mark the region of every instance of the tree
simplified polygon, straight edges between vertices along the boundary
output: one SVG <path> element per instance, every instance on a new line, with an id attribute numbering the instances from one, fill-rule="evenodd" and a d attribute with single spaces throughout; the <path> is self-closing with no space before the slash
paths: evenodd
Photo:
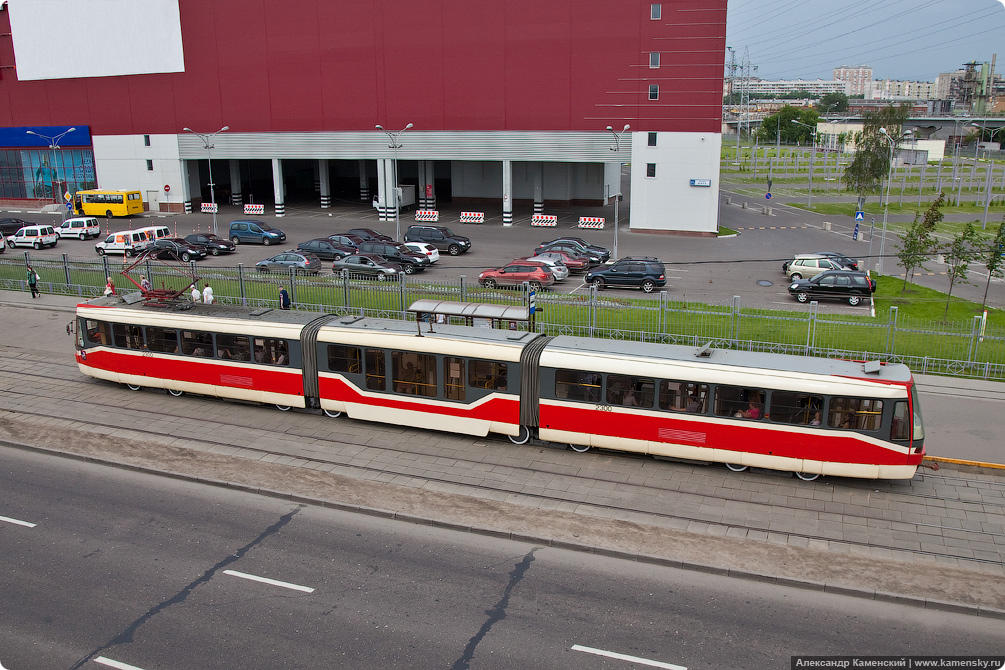
<path id="1" fill-rule="evenodd" d="M 864 200 L 866 193 L 873 191 L 880 186 L 890 167 L 890 149 L 889 140 L 879 131 L 882 127 L 897 144 L 902 138 L 902 127 L 909 114 L 909 109 L 905 104 L 898 107 L 891 105 L 876 111 L 867 111 L 863 116 L 863 131 L 855 134 L 856 154 L 846 169 L 842 177 L 849 190 L 858 193 L 860 199 Z"/>
<path id="2" fill-rule="evenodd" d="M 937 225 L 944 218 L 941 209 L 945 202 L 945 195 L 940 193 L 938 197 L 931 203 L 922 220 L 917 213 L 913 222 L 902 237 L 902 241 L 897 246 L 898 251 L 897 255 L 901 266 L 905 268 L 905 275 L 902 293 L 906 291 L 907 282 L 913 279 L 914 271 L 919 268 L 925 270 L 923 263 L 928 261 L 936 246 L 934 232 Z"/>
<path id="3" fill-rule="evenodd" d="M 985 309 L 988 290 L 992 276 L 997 277 L 1003 276 L 1005 268 L 1005 234 L 1005 216 L 1003 216 L 1003 221 L 999 226 L 995 237 L 985 246 L 981 252 L 979 260 L 983 262 L 985 267 L 988 271 L 988 279 L 984 296 L 982 303 L 982 311 Z"/>
<path id="4" fill-rule="evenodd" d="M 819 115 L 813 110 L 809 108 L 800 108 L 789 105 L 785 105 L 775 114 L 765 117 L 755 134 L 756 139 L 763 145 L 778 142 L 778 133 L 782 134 L 780 141 L 784 143 L 809 142 L 812 136 L 812 131 L 808 128 L 792 123 L 793 120 L 815 127 L 819 119 Z"/>
<path id="5" fill-rule="evenodd" d="M 944 314 L 944 321 L 948 316 L 948 312 L 952 291 L 957 282 L 971 284 L 968 278 L 969 264 L 979 257 L 978 245 L 981 241 L 980 236 L 970 221 L 964 223 L 964 228 L 956 235 L 952 239 L 943 250 L 948 268 L 947 273 L 950 283 Z"/>
<path id="6" fill-rule="evenodd" d="M 816 105 L 817 110 L 823 114 L 830 112 L 844 112 L 848 111 L 848 95 L 838 92 L 833 92 L 826 94 L 820 98 Z"/>

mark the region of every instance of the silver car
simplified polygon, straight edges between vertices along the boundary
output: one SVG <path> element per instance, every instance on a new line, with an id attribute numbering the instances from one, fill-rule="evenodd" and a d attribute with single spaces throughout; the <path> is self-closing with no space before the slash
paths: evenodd
<path id="1" fill-rule="evenodd" d="M 570 271 L 568 267 L 561 261 L 549 255 L 535 256 L 524 258 L 514 260 L 517 261 L 531 261 L 544 263 L 551 269 L 556 281 L 562 281 L 568 278 Z"/>

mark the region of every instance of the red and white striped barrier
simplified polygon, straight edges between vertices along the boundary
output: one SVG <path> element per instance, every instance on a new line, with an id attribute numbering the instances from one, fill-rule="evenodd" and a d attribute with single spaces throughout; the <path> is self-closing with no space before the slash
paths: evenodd
<path id="1" fill-rule="evenodd" d="M 260 215 L 264 214 L 264 204 L 245 204 L 244 207 L 244 214 L 247 215 L 259 214 Z"/>
<path id="2" fill-rule="evenodd" d="M 605 218 L 601 217 L 579 217 L 578 228 L 604 229 L 605 224 Z"/>
<path id="3" fill-rule="evenodd" d="M 532 214 L 531 226 L 543 226 L 552 227 L 557 226 L 557 216 L 555 215 Z"/>
<path id="4" fill-rule="evenodd" d="M 475 223 L 479 224 L 484 223 L 484 212 L 462 212 L 460 214 L 460 223 Z"/>
<path id="5" fill-rule="evenodd" d="M 417 210 L 415 213 L 415 221 L 430 221 L 437 222 L 439 217 L 439 212 L 436 210 Z"/>
<path id="6" fill-rule="evenodd" d="M 218 205 L 215 203 L 201 203 L 201 213 L 218 213 Z"/>

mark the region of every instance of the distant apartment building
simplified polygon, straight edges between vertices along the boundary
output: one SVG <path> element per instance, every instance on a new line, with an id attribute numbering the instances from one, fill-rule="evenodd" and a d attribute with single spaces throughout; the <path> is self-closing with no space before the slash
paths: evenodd
<path id="1" fill-rule="evenodd" d="M 746 83 L 751 98 L 773 98 L 794 93 L 798 91 L 805 91 L 815 98 L 831 93 L 841 93 L 848 94 L 847 83 L 842 81 L 812 80 L 778 80 L 774 81 L 754 79 Z"/>
<path id="2" fill-rule="evenodd" d="M 869 92 L 869 88 L 872 81 L 873 73 L 872 68 L 864 65 L 856 66 L 849 66 L 843 65 L 833 69 L 833 78 L 836 80 L 846 82 L 848 87 L 846 92 L 848 96 L 865 95 Z"/>
<path id="3" fill-rule="evenodd" d="M 937 99 L 937 82 L 887 80 L 873 80 L 871 84 L 871 91 L 865 98 L 877 100 L 926 100 Z"/>

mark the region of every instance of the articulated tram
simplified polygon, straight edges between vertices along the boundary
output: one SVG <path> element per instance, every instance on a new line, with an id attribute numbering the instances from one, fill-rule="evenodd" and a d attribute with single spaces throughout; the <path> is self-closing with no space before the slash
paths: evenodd
<path id="1" fill-rule="evenodd" d="M 584 451 L 593 447 L 722 464 L 737 472 L 752 467 L 790 471 L 807 480 L 823 475 L 891 479 L 911 479 L 924 456 L 923 424 L 910 370 L 900 365 L 571 337 L 486 328 L 202 304 L 168 306 L 126 302 L 113 295 L 78 305 L 76 355 L 81 372 L 133 388 L 161 388 L 174 395 L 189 393 L 322 411 L 327 415 L 483 436 L 496 432 L 521 445 L 533 436 Z"/>

